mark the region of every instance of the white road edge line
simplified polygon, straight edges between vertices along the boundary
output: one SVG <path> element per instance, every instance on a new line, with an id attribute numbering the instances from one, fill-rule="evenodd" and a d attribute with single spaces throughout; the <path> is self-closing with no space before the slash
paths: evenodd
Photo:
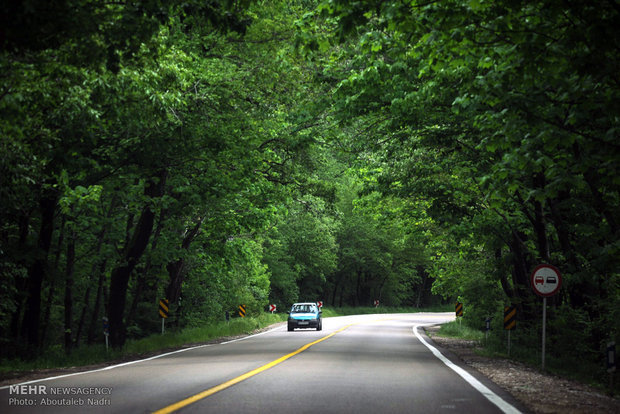
<path id="1" fill-rule="evenodd" d="M 420 327 L 432 325 L 433 324 L 417 324 L 413 326 L 413 331 L 417 338 L 439 359 L 447 366 L 454 371 L 489 400 L 498 407 L 506 414 L 521 414 L 521 411 L 520 411 L 500 397 L 466 371 L 453 363 L 438 350 L 427 342 L 418 331 Z"/>
<path id="2" fill-rule="evenodd" d="M 266 331 L 256 334 L 239 338 L 224 342 L 221 342 L 220 345 L 223 345 L 241 341 L 259 336 L 279 330 L 281 330 L 284 328 L 281 326 L 279 326 Z"/>
<path id="3" fill-rule="evenodd" d="M 191 350 L 216 345 L 214 344 L 205 344 L 166 353 L 143 359 L 131 361 L 98 369 L 87 371 L 73 373 L 51 377 L 43 378 L 25 382 L 16 384 L 8 385 L 0 387 L 1 390 L 20 385 L 26 385 L 46 381 L 54 380 L 74 376 L 98 372 L 109 370 L 126 366 L 142 362 L 144 362 L 171 355 Z M 226 344 L 243 340 L 268 333 L 281 328 L 281 326 L 268 331 L 221 343 L 219 344 Z"/>
<path id="4" fill-rule="evenodd" d="M 142 362 L 148 361 L 178 353 L 200 348 L 205 347 L 211 346 L 214 344 L 204 344 L 206 345 L 201 345 L 170 352 L 143 359 L 131 361 L 98 369 L 73 373 L 51 377 L 43 378 L 16 384 L 9 385 L 0 387 L 0 390 L 15 386 L 22 385 L 26 385 L 40 382 L 47 381 L 80 375 L 104 371 L 109 370 Z"/>

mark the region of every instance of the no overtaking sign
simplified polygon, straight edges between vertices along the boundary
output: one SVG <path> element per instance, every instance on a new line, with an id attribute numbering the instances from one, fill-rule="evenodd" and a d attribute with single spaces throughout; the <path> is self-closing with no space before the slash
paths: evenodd
<path id="1" fill-rule="evenodd" d="M 548 264 L 542 264 L 537 266 L 531 274 L 531 285 L 535 293 L 540 296 L 545 297 L 551 296 L 557 293 L 561 286 L 562 280 L 560 272 L 556 267 Z"/>
<path id="2" fill-rule="evenodd" d="M 542 332 L 542 368 L 545 369 L 545 353 L 546 331 L 546 307 L 547 297 L 551 296 L 557 293 L 560 289 L 562 280 L 560 272 L 556 267 L 548 264 L 539 264 L 532 272 L 530 278 L 531 286 L 535 293 L 543 298 Z"/>

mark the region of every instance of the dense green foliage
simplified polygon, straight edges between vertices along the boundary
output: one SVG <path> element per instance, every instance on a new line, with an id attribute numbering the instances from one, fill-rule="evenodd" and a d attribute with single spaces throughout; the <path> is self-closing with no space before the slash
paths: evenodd
<path id="1" fill-rule="evenodd" d="M 551 352 L 596 361 L 606 342 L 620 331 L 619 148 L 619 11 L 615 2 L 555 1 L 534 2 L 453 0 L 444 2 L 307 0 L 104 3 L 73 1 L 3 4 L 0 68 L 3 74 L 0 95 L 0 344 L 9 356 L 32 356 L 61 343 L 67 353 L 78 344 L 102 342 L 101 317 L 109 316 L 111 344 L 121 348 L 128 338 L 144 337 L 158 330 L 157 301 L 165 296 L 171 303 L 170 329 L 193 327 L 222 318 L 243 303 L 255 315 L 274 302 L 281 310 L 297 300 L 322 300 L 334 306 L 371 306 L 376 299 L 385 305 L 418 307 L 458 299 L 465 303 L 465 321 L 476 328 L 489 315 L 500 321 L 504 304 L 517 304 L 523 338 L 537 334 L 540 321 L 540 299 L 532 293 L 528 276 L 535 265 L 546 261 L 561 269 L 565 284 L 550 303 Z M 577 337 L 584 346 L 564 350 Z"/>
<path id="2" fill-rule="evenodd" d="M 520 335 L 530 341 L 540 333 L 541 300 L 531 292 L 529 274 L 538 263 L 552 263 L 562 270 L 564 283 L 560 293 L 550 300 L 550 353 L 565 360 L 593 361 L 599 373 L 603 372 L 600 356 L 607 342 L 619 333 L 620 244 L 618 236 L 619 171 L 620 147 L 617 67 L 619 63 L 619 9 L 613 1 L 604 3 L 546 1 L 530 2 L 498 1 L 394 2 L 362 1 L 353 3 L 335 0 L 322 2 L 312 19 L 321 17 L 326 26 L 308 46 L 309 52 L 326 55 L 325 73 L 334 81 L 333 115 L 358 133 L 348 140 L 362 155 L 375 161 L 376 169 L 371 189 L 415 203 L 417 224 L 430 230 L 431 276 L 435 278 L 434 291 L 446 296 L 458 295 L 465 304 L 465 321 L 480 328 L 488 315 L 501 322 L 503 306 L 512 303 L 518 307 Z M 308 31 L 316 25 L 307 17 Z"/>

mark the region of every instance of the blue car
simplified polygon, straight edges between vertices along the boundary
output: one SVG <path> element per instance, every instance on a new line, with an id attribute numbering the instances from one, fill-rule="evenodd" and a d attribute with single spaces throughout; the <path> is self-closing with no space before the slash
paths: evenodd
<path id="1" fill-rule="evenodd" d="M 288 323 L 288 331 L 292 331 L 296 328 L 314 328 L 318 331 L 322 330 L 322 322 L 321 317 L 322 313 L 316 303 L 295 303 L 289 312 Z"/>

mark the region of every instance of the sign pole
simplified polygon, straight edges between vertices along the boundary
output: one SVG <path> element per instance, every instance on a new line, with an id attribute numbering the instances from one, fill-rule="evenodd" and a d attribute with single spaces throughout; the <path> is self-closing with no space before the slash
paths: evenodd
<path id="1" fill-rule="evenodd" d="M 489 340 L 488 339 L 489 332 L 491 328 L 490 327 L 491 319 L 488 315 L 487 318 L 485 320 L 485 340 Z"/>
<path id="2" fill-rule="evenodd" d="M 108 318 L 104 316 L 102 319 L 103 321 L 103 332 L 105 337 L 106 351 L 107 353 L 109 345 L 108 341 L 109 331 L 109 322 Z"/>
<path id="3" fill-rule="evenodd" d="M 545 354 L 546 332 L 546 316 L 547 296 L 543 297 L 543 308 L 542 329 L 542 368 L 544 371 L 545 367 Z"/>
<path id="4" fill-rule="evenodd" d="M 463 304 L 457 301 L 455 305 L 455 315 L 459 322 L 459 329 L 461 326 L 461 318 L 463 315 Z"/>
<path id="5" fill-rule="evenodd" d="M 508 341 L 507 346 L 508 356 L 510 356 L 511 338 L 511 330 L 516 329 L 516 318 L 517 310 L 514 305 L 504 306 L 504 329 L 508 331 Z"/>
<path id="6" fill-rule="evenodd" d="M 511 338 L 511 330 L 508 330 L 508 344 L 507 348 L 508 352 L 508 357 L 510 357 Z"/>
<path id="7" fill-rule="evenodd" d="M 546 317 L 547 297 L 555 295 L 560 289 L 562 282 L 562 277 L 559 270 L 554 266 L 547 264 L 541 264 L 534 269 L 530 276 L 530 280 L 531 286 L 535 293 L 543 298 L 543 309 L 542 332 L 542 369 L 545 370 L 545 361 Z"/>
<path id="8" fill-rule="evenodd" d="M 607 344 L 607 371 L 609 374 L 609 394 L 613 397 L 614 389 L 614 374 L 616 370 L 616 345 L 615 341 L 612 341 Z"/>
<path id="9" fill-rule="evenodd" d="M 162 327 L 161 331 L 162 335 L 164 334 L 165 330 L 165 319 L 168 317 L 169 313 L 169 300 L 164 298 L 159 301 L 159 309 L 158 311 L 159 315 L 162 319 Z"/>

